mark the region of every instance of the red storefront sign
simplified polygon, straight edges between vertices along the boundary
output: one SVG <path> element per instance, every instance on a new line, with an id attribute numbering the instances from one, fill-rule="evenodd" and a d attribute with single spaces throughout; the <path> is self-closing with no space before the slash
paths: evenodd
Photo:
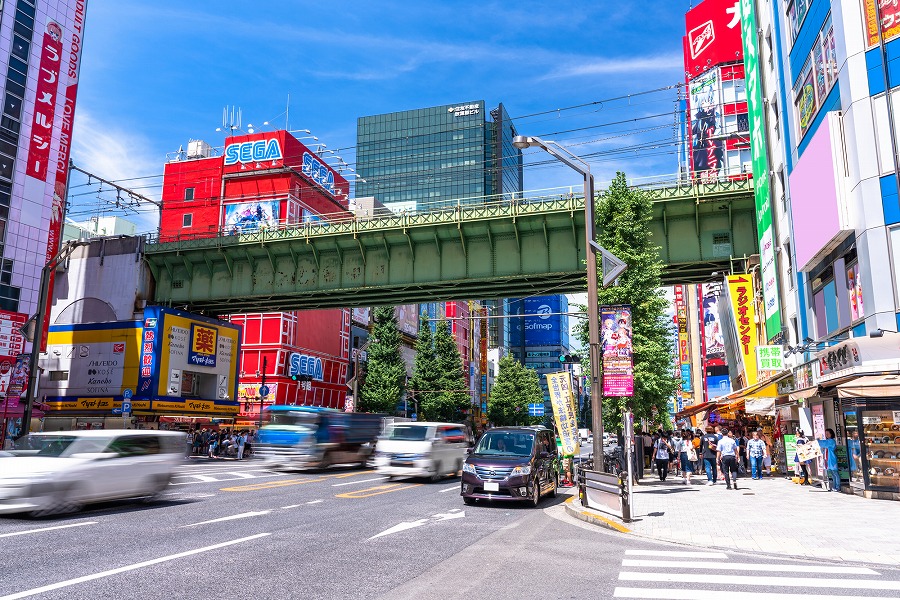
<path id="1" fill-rule="evenodd" d="M 739 3 L 734 0 L 706 0 L 686 14 L 686 31 L 684 55 L 685 68 L 688 80 L 719 64 L 744 60 L 740 28 L 740 14 Z"/>

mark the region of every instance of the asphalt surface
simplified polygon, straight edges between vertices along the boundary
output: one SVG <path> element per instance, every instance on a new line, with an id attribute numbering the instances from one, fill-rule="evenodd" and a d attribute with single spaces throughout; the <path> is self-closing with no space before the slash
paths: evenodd
<path id="1" fill-rule="evenodd" d="M 703 549 L 657 544 L 602 530 L 568 517 L 561 504 L 566 498 L 544 499 L 537 510 L 514 504 L 465 506 L 458 494 L 458 478 L 435 483 L 418 480 L 389 481 L 370 470 L 336 468 L 322 472 L 281 474 L 269 472 L 256 462 L 196 461 L 179 469 L 179 474 L 160 501 L 108 503 L 71 515 L 41 519 L 0 517 L 0 600 L 19 598 L 65 599 L 132 598 L 445 598 L 742 598 L 751 593 L 756 598 L 832 598 L 900 598 L 900 573 L 879 567 L 854 567 L 725 553 L 702 554 Z"/>

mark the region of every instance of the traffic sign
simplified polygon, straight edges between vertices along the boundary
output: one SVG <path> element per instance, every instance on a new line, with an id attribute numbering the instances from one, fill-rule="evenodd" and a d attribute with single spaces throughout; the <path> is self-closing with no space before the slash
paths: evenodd
<path id="1" fill-rule="evenodd" d="M 123 412 L 122 408 L 113 408 L 111 412 L 116 415 L 123 414 Z"/>
<path id="2" fill-rule="evenodd" d="M 529 416 L 533 416 L 536 417 L 540 416 L 544 416 L 545 412 L 545 408 L 543 403 L 530 403 L 528 407 Z"/>
<path id="3" fill-rule="evenodd" d="M 127 400 L 123 400 L 122 405 L 121 411 L 125 414 L 131 413 L 132 407 L 130 400 L 125 399 Z"/>
<path id="4" fill-rule="evenodd" d="M 264 385 L 259 388 L 259 393 L 260 397 L 264 398 L 269 395 L 270 390 L 268 386 Z"/>
<path id="5" fill-rule="evenodd" d="M 131 399 L 133 396 L 133 391 L 129 388 L 130 389 L 125 389 L 122 394 L 124 399 Z"/>

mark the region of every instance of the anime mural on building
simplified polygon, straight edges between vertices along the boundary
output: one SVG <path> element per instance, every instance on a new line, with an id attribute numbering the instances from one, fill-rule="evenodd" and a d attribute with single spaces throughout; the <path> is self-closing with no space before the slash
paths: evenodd
<path id="1" fill-rule="evenodd" d="M 723 165 L 724 150 L 723 143 L 719 138 L 722 129 L 721 122 L 719 71 L 715 69 L 689 82 L 692 117 L 691 121 L 691 152 L 692 168 L 697 177 L 705 181 L 715 180 L 719 175 Z"/>
<path id="2" fill-rule="evenodd" d="M 262 202 L 248 202 L 225 205 L 225 216 L 224 229 L 226 234 L 233 234 L 250 233 L 262 229 L 274 228 L 278 225 L 279 217 L 279 201 L 264 201 Z"/>

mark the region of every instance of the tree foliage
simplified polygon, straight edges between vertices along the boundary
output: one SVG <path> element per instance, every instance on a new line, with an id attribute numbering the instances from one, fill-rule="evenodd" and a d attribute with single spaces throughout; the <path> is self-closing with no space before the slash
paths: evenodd
<path id="1" fill-rule="evenodd" d="M 427 315 L 423 315 L 417 341 L 413 376 L 410 382 L 411 389 L 407 391 L 411 398 L 415 400 L 421 413 L 429 420 L 433 419 L 432 413 L 436 412 L 441 386 L 440 371 L 434 346 L 434 336 L 427 320 Z"/>
<path id="2" fill-rule="evenodd" d="M 645 192 L 628 188 L 624 172 L 619 172 L 607 190 L 597 201 L 595 215 L 600 244 L 627 264 L 629 268 L 618 278 L 618 284 L 599 291 L 599 305 L 628 304 L 632 305 L 635 392 L 632 398 L 603 398 L 604 422 L 609 429 L 620 427 L 622 410 L 628 406 L 633 412 L 636 420 L 645 419 L 662 423 L 668 410 L 668 404 L 678 385 L 673 373 L 673 348 L 670 341 L 665 316 L 667 305 L 661 287 L 662 262 L 652 240 L 649 226 L 652 218 L 652 202 Z M 589 336 L 587 320 L 578 325 L 577 336 L 584 347 L 588 347 Z M 602 272 L 598 264 L 598 280 L 602 282 Z"/>
<path id="3" fill-rule="evenodd" d="M 406 376 L 406 368 L 400 352 L 401 339 L 393 307 L 387 306 L 373 309 L 373 325 L 370 336 L 371 342 L 368 349 L 367 370 L 365 379 L 361 389 L 358 410 L 362 412 L 373 412 L 395 414 L 397 405 L 403 394 Z"/>
<path id="4" fill-rule="evenodd" d="M 434 348 L 437 377 L 437 385 L 434 389 L 441 390 L 434 395 L 428 394 L 427 403 L 420 403 L 421 410 L 428 419 L 455 422 L 461 422 L 464 418 L 462 411 L 468 409 L 471 405 L 471 396 L 469 392 L 463 368 L 462 358 L 447 321 L 442 319 L 437 325 L 434 337 Z"/>
<path id="5" fill-rule="evenodd" d="M 538 375 L 535 371 L 527 368 L 511 356 L 507 355 L 500 359 L 498 375 L 490 392 L 488 407 L 488 419 L 497 426 L 526 425 L 534 425 L 543 422 L 543 417 L 529 417 L 528 412 L 528 404 L 535 403 L 543 403 L 544 399 Z"/>

